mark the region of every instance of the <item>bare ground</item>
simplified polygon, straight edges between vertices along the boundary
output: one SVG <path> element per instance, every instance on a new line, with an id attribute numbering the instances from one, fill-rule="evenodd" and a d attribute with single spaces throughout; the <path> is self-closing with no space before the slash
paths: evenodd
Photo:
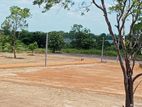
<path id="1" fill-rule="evenodd" d="M 12 59 L 10 54 L 6 53 L 1 53 L 0 62 L 0 103 L 0 107 L 121 107 L 124 102 L 123 81 L 122 77 L 121 70 L 118 63 L 114 61 L 107 61 L 107 63 L 100 63 L 99 59 L 93 58 L 86 58 L 85 56 L 83 61 L 79 60 L 82 58 L 78 57 L 61 55 L 52 55 L 52 54 L 48 56 L 48 67 L 44 69 L 44 55 L 38 54 L 34 56 L 29 56 L 26 54 L 18 54 L 19 59 Z M 137 89 L 135 101 L 136 101 L 136 107 L 142 107 L 142 86 Z M 135 68 L 137 74 L 142 71 L 137 64 Z"/>

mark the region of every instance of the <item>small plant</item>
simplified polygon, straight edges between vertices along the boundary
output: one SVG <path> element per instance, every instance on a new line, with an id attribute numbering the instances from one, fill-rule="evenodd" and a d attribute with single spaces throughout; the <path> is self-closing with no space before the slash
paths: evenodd
<path id="1" fill-rule="evenodd" d="M 34 50 L 38 48 L 38 46 L 37 42 L 36 42 L 29 44 L 28 48 L 29 46 L 29 50 L 33 51 L 32 52 L 32 55 L 34 55 Z"/>

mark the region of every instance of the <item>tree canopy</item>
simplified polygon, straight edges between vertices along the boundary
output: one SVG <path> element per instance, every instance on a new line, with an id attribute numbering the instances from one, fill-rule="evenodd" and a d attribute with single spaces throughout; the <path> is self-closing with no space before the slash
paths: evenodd
<path id="1" fill-rule="evenodd" d="M 28 26 L 26 19 L 31 15 L 30 10 L 27 8 L 23 8 L 23 9 L 17 6 L 13 6 L 11 7 L 10 8 L 10 12 L 11 14 L 7 17 L 6 18 L 4 22 L 3 22 L 1 26 L 2 28 L 2 29 L 10 31 L 11 33 L 19 30 L 23 29 Z"/>
<path id="2" fill-rule="evenodd" d="M 63 48 L 64 44 L 63 34 L 59 32 L 49 32 L 49 47 L 52 51 L 54 53 L 57 51 L 59 51 Z"/>

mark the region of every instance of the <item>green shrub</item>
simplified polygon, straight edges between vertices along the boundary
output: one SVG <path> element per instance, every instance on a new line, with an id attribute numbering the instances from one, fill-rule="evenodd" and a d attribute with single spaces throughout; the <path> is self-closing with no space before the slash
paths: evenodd
<path id="1" fill-rule="evenodd" d="M 104 55 L 107 56 L 117 56 L 117 52 L 115 51 L 109 50 L 111 51 L 104 51 Z"/>
<path id="2" fill-rule="evenodd" d="M 12 52 L 12 47 L 10 43 L 5 43 L 3 47 L 3 51 L 6 52 Z"/>
<path id="3" fill-rule="evenodd" d="M 31 49 L 32 52 L 32 56 L 34 52 L 34 50 L 38 48 L 38 46 L 37 42 L 33 42 L 35 43 L 32 43 L 28 45 L 30 51 Z"/>
<path id="4" fill-rule="evenodd" d="M 19 40 L 17 40 L 16 43 L 16 51 L 19 52 L 23 52 L 28 50 L 27 44 L 26 46 L 23 42 L 22 42 Z"/>

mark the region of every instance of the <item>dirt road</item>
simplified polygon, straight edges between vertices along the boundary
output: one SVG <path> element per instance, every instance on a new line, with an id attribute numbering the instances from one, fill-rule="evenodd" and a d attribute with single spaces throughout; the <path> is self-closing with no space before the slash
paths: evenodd
<path id="1" fill-rule="evenodd" d="M 50 55 L 49 57 L 48 68 L 40 67 L 27 67 L 22 65 L 27 64 L 44 64 L 43 58 L 44 59 L 43 55 L 31 56 L 26 56 L 26 54 L 20 54 L 18 55 L 24 57 L 24 60 L 20 59 L 13 60 L 13 64 L 10 59 L 1 56 L 3 63 L 1 61 L 0 68 L 0 94 L 1 98 L 0 103 L 0 107 L 121 107 L 124 102 L 123 82 L 121 70 L 118 63 L 113 61 L 107 61 L 107 63 L 101 63 L 97 59 L 93 58 L 84 58 L 84 61 L 81 61 L 79 57 L 59 55 Z M 136 107 L 142 107 L 142 86 L 140 86 L 136 92 L 136 96 L 135 103 Z M 136 74 L 142 71 L 137 64 L 135 68 Z M 9 68 L 3 68 L 4 65 Z M 10 66 L 14 64 L 14 68 Z M 6 58 L 7 62 L 3 61 Z M 18 65 L 21 64 L 22 68 Z"/>

